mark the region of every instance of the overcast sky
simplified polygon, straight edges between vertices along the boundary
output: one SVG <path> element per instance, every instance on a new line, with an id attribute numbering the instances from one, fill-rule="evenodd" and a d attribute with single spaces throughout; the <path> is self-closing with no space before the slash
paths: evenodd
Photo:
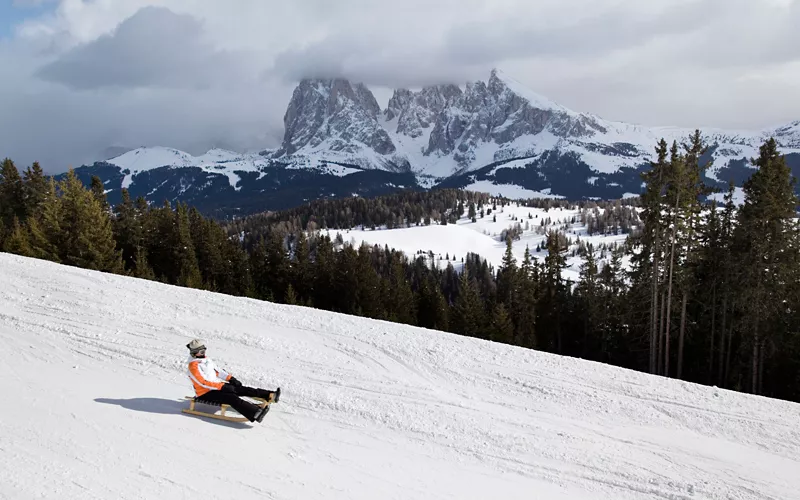
<path id="1" fill-rule="evenodd" d="M 371 85 L 383 107 L 392 87 L 486 80 L 492 67 L 499 67 L 535 91 L 577 111 L 591 112 L 608 119 L 655 125 L 760 129 L 800 119 L 800 0 L 447 0 L 58 0 L 0 0 L 0 157 L 11 157 L 22 168 L 37 159 L 49 173 L 101 159 L 107 147 L 172 146 L 197 154 L 213 146 L 250 151 L 275 146 L 283 134 L 283 115 L 295 83 L 304 76 L 342 76 Z"/>

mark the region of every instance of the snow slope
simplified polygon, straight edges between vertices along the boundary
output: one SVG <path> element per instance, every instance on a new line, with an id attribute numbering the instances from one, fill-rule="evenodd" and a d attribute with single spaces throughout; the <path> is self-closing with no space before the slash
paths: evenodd
<path id="1" fill-rule="evenodd" d="M 800 405 L 669 380 L 607 366 L 417 328 L 297 307 L 271 304 L 68 267 L 0 253 L 0 338 L 6 383 L 0 429 L 0 498 L 140 499 L 145 498 L 337 499 L 482 498 L 525 499 L 790 499 L 800 497 Z M 210 355 L 247 384 L 283 388 L 282 399 L 259 425 L 224 423 L 179 413 L 191 386 L 184 373 L 185 345 L 194 335 L 206 339 Z"/>
<path id="2" fill-rule="evenodd" d="M 210 173 L 227 176 L 231 186 L 238 190 L 242 187 L 237 185 L 241 177 L 235 173 L 239 171 L 250 172 L 263 172 L 263 169 L 271 167 L 272 163 L 268 158 L 259 154 L 249 153 L 240 153 L 219 149 L 213 149 L 200 156 L 193 156 L 188 153 L 172 148 L 162 147 L 142 147 L 104 161 L 128 172 L 122 182 L 122 188 L 129 188 L 135 175 L 142 172 L 163 167 L 196 167 Z M 345 176 L 360 170 L 322 163 L 302 165 L 299 161 L 295 168 L 315 168 L 332 175 Z"/>
<path id="3" fill-rule="evenodd" d="M 164 147 L 143 147 L 125 153 L 117 157 L 106 160 L 107 163 L 120 167 L 123 171 L 128 170 L 122 184 L 122 188 L 129 188 L 135 175 L 142 172 L 162 167 L 197 167 L 209 172 L 227 176 L 232 187 L 236 188 L 240 178 L 234 171 L 250 171 L 255 172 L 269 165 L 269 160 L 257 154 L 242 154 L 219 149 L 212 149 L 205 154 L 197 157 L 176 149 Z"/>
<path id="4" fill-rule="evenodd" d="M 538 208 L 521 206 L 515 201 L 503 207 L 497 204 L 497 210 L 481 218 L 479 211 L 473 224 L 468 217 L 467 208 L 457 224 L 441 225 L 434 221 L 428 226 L 423 225 L 404 228 L 387 229 L 381 228 L 374 230 L 361 227 L 348 230 L 322 230 L 334 240 L 339 232 L 344 240 L 358 246 L 364 241 L 369 245 L 387 246 L 403 252 L 410 258 L 416 258 L 418 251 L 433 252 L 435 265 L 441 268 L 446 267 L 449 259 L 455 270 L 461 270 L 462 260 L 469 252 L 478 254 L 496 269 L 500 267 L 506 250 L 505 240 L 499 239 L 503 231 L 519 223 L 524 231 L 519 239 L 512 241 L 512 250 L 518 265 L 522 263 L 526 248 L 530 249 L 533 260 L 546 258 L 546 230 L 560 230 L 574 241 L 567 255 L 567 266 L 561 275 L 574 282 L 578 281 L 582 259 L 579 255 L 571 256 L 571 251 L 578 248 L 578 239 L 595 246 L 596 257 L 600 257 L 600 246 L 604 244 L 611 246 L 624 244 L 627 234 L 600 234 L 588 235 L 586 226 L 581 223 L 581 209 L 554 208 L 548 211 Z M 623 265 L 627 265 L 629 259 L 626 255 L 623 259 Z M 610 255 L 606 253 L 606 258 L 598 261 L 608 262 Z M 536 252 L 537 245 L 541 245 L 541 252 Z"/>

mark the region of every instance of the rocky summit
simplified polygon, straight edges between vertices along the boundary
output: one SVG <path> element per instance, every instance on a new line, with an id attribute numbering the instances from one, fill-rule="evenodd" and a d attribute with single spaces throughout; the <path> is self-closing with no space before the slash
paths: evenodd
<path id="1" fill-rule="evenodd" d="M 207 213 L 229 215 L 294 206 L 316 198 L 383 194 L 401 189 L 463 188 L 516 198 L 544 197 L 585 198 L 620 198 L 640 194 L 642 172 L 648 168 L 659 140 L 684 142 L 694 130 L 671 127 L 650 127 L 606 120 L 595 115 L 573 111 L 538 94 L 499 70 L 493 70 L 486 81 L 473 81 L 461 86 L 451 82 L 417 89 L 396 89 L 383 109 L 367 85 L 342 79 L 305 79 L 296 86 L 284 116 L 285 133 L 280 148 L 250 154 L 213 150 L 198 158 L 170 148 L 143 148 L 75 170 L 87 184 L 97 174 L 107 187 L 111 201 L 118 199 L 122 187 L 153 202 L 186 201 L 200 205 Z M 774 128 L 755 131 L 700 129 L 710 149 L 703 161 L 712 161 L 705 177 L 708 184 L 724 190 L 730 180 L 740 187 L 754 170 L 749 162 L 765 139 L 775 137 L 794 174 L 800 178 L 800 121 Z"/>

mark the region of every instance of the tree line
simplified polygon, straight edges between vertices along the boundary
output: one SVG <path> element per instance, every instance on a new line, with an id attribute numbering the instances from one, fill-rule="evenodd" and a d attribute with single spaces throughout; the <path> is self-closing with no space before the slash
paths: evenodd
<path id="1" fill-rule="evenodd" d="M 743 203 L 737 207 L 731 185 L 721 205 L 709 196 L 712 190 L 703 184 L 705 144 L 698 131 L 685 144 L 658 142 L 652 168 L 643 174 L 644 188 L 641 198 L 619 201 L 528 200 L 522 203 L 543 208 L 581 208 L 580 220 L 591 233 L 628 234 L 625 245 L 600 248 L 571 239 L 560 227 L 546 229 L 542 259 L 533 259 L 534 248 L 518 263 L 511 252 L 514 230 L 502 234 L 508 249 L 497 270 L 478 254 L 466 254 L 458 272 L 450 260 L 440 268 L 429 254 L 406 255 L 388 247 L 351 244 L 317 229 L 452 224 L 460 218 L 493 217 L 508 200 L 459 190 L 408 192 L 372 199 L 321 200 L 291 210 L 262 214 L 224 223 L 203 217 L 196 209 L 183 204 L 152 206 L 140 197 L 133 201 L 123 189 L 122 203 L 109 207 L 99 178 L 85 188 L 71 170 L 60 183 L 43 175 L 37 163 L 20 174 L 11 160 L 4 160 L 0 174 L 0 244 L 5 251 L 82 267 L 241 296 L 312 307 L 431 328 L 528 348 L 589 359 L 670 377 L 800 402 L 800 232 L 793 178 L 773 139 L 765 141 L 753 163 L 755 170 L 742 189 Z M 578 282 L 567 281 L 563 274 L 569 252 L 577 252 L 582 260 Z"/>

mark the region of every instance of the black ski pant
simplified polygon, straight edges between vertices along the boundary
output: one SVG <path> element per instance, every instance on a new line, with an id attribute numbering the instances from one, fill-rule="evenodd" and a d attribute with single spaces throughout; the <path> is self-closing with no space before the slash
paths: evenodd
<path id="1" fill-rule="evenodd" d="M 243 386 L 234 386 L 226 382 L 220 390 L 213 390 L 195 399 L 200 402 L 206 402 L 229 405 L 251 422 L 253 422 L 261 407 L 250 402 L 242 399 L 238 396 L 260 397 L 269 400 L 271 391 Z"/>

